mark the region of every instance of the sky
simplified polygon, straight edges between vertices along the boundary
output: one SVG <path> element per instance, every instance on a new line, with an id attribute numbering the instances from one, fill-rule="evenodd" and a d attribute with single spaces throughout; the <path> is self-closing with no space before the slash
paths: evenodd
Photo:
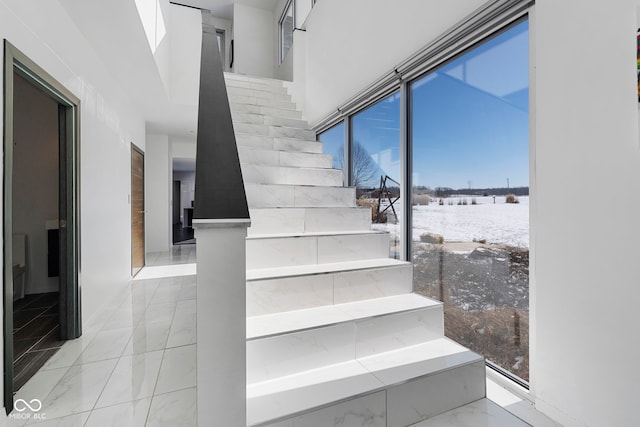
<path id="1" fill-rule="evenodd" d="M 525 21 L 474 48 L 436 70 L 411 83 L 409 92 L 412 115 L 411 127 L 413 158 L 413 186 L 422 185 L 432 187 L 479 188 L 528 186 L 529 167 L 528 106 L 528 22 Z M 362 144 L 383 172 L 395 179 L 399 179 L 400 135 L 400 99 L 396 93 L 352 117 L 352 131 L 354 142 Z M 320 136 L 326 145 L 325 152 L 333 155 L 343 143 L 343 129 L 342 125 Z"/>

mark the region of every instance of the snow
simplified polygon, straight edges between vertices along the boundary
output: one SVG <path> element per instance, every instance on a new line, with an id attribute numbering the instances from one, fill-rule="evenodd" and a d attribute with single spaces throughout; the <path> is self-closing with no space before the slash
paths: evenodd
<path id="1" fill-rule="evenodd" d="M 470 242 L 474 240 L 484 240 L 488 243 L 504 244 L 524 248 L 529 248 L 529 196 L 518 197 L 519 204 L 506 204 L 504 196 L 495 196 L 495 204 L 493 197 L 461 196 L 444 199 L 444 205 L 439 205 L 437 199 L 432 199 L 429 205 L 413 206 L 413 241 L 419 241 L 422 234 L 429 233 L 440 235 L 444 237 L 445 242 Z M 374 224 L 374 229 L 383 229 L 395 234 L 399 232 L 398 224 Z M 468 205 L 458 205 L 458 200 L 466 200 Z M 471 204 L 472 197 L 477 201 L 476 205 Z"/>

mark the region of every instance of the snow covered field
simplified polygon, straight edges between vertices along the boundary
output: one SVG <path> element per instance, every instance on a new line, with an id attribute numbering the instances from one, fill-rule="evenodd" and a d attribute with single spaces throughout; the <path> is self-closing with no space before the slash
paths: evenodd
<path id="1" fill-rule="evenodd" d="M 462 196 L 444 199 L 444 205 L 439 205 L 437 199 L 432 199 L 429 205 L 413 206 L 413 241 L 419 241 L 422 233 L 430 233 L 440 235 L 444 237 L 445 242 L 470 242 L 474 240 L 484 240 L 488 243 L 504 244 L 524 248 L 529 248 L 529 196 L 518 197 L 519 204 L 506 204 L 504 195 L 495 197 L 495 205 L 493 197 L 474 197 L 478 205 L 471 205 L 472 196 Z M 384 229 L 396 234 L 399 226 L 391 224 L 374 224 L 374 229 Z M 468 205 L 457 205 L 459 199 L 466 199 Z"/>

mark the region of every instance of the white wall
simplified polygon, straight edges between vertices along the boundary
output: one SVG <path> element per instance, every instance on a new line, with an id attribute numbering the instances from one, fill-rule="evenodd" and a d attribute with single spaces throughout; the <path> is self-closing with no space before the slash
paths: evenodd
<path id="1" fill-rule="evenodd" d="M 273 24 L 274 20 L 273 12 L 238 3 L 234 3 L 234 26 L 235 56 L 234 69 L 235 73 L 274 78 L 275 51 L 274 36 L 275 29 Z"/>
<path id="2" fill-rule="evenodd" d="M 638 358 L 639 349 L 638 314 L 640 265 L 638 259 L 640 192 L 640 145 L 638 137 L 638 102 L 636 93 L 636 1 L 599 2 L 538 0 L 536 4 L 535 29 L 532 39 L 535 59 L 534 109 L 535 160 L 534 165 L 535 199 L 532 203 L 532 240 L 535 244 L 535 285 L 533 289 L 535 351 L 532 355 L 532 381 L 539 408 L 568 426 L 637 426 L 640 373 Z"/>
<path id="3" fill-rule="evenodd" d="M 171 101 L 177 104 L 191 105 L 197 103 L 199 90 L 200 63 L 202 28 L 201 12 L 198 10 L 169 4 L 168 28 L 170 48 L 170 59 L 169 71 L 170 79 L 169 94 Z"/>
<path id="4" fill-rule="evenodd" d="M 166 251 L 171 247 L 171 212 L 172 186 L 172 168 L 170 158 L 170 150 L 169 137 L 165 135 L 147 135 L 147 148 L 145 154 L 145 208 L 146 212 L 145 221 L 146 249 L 147 253 Z"/>
<path id="5" fill-rule="evenodd" d="M 14 80 L 13 197 L 13 232 L 27 234 L 25 289 L 25 294 L 31 294 L 57 291 L 59 287 L 59 277 L 48 277 L 48 233 L 45 225 L 47 220 L 57 220 L 59 215 L 58 160 L 58 104 L 21 78 L 17 76 Z"/>
<path id="6" fill-rule="evenodd" d="M 134 142 L 143 148 L 145 143 L 144 122 L 115 81 L 106 73 L 105 68 L 77 27 L 57 1 L 37 2 L 26 2 L 18 0 L 0 0 L 0 38 L 5 38 L 81 99 L 80 146 L 81 262 L 82 308 L 84 328 L 90 328 L 92 316 L 107 302 L 113 299 L 127 285 L 131 271 L 131 228 L 128 196 L 130 189 L 130 143 Z"/>
<path id="7" fill-rule="evenodd" d="M 396 65 L 482 5 L 487 0 L 440 1 L 406 0 L 398 4 L 383 0 L 351 0 L 347 2 L 338 0 L 322 0 L 317 2 L 306 21 L 307 58 L 306 71 L 306 115 L 312 124 L 334 111 L 342 103 L 382 75 L 390 71 Z"/>

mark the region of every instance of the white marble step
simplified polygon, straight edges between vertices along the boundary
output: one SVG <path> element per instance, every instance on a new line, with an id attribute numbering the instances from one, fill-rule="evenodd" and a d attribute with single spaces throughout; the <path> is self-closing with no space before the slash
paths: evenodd
<path id="1" fill-rule="evenodd" d="M 251 317 L 247 317 L 247 383 L 254 383 L 347 361 L 422 343 L 443 337 L 442 303 L 411 293 L 368 300 Z"/>
<path id="2" fill-rule="evenodd" d="M 300 265 L 319 264 L 389 257 L 389 233 L 373 231 L 361 231 L 359 232 L 321 233 L 262 235 L 255 235 L 247 237 L 246 244 L 246 269 L 285 267 Z"/>
<path id="3" fill-rule="evenodd" d="M 490 400 L 486 398 L 484 398 L 436 416 L 427 420 L 414 424 L 410 427 L 449 427 L 453 426 L 460 427 L 526 427 L 530 425 Z"/>
<path id="4" fill-rule="evenodd" d="M 282 80 L 275 79 L 264 77 L 253 76 L 244 74 L 224 72 L 225 81 L 234 83 L 241 82 L 246 82 L 254 84 L 261 85 L 279 87 L 284 87 L 284 81 Z"/>
<path id="5" fill-rule="evenodd" d="M 242 175 L 245 183 L 271 184 L 292 185 L 312 185 L 332 187 L 341 187 L 343 183 L 343 173 L 341 170 L 333 169 L 275 166 L 271 166 L 242 163 Z"/>
<path id="6" fill-rule="evenodd" d="M 249 236 L 270 233 L 295 233 L 316 232 L 371 231 L 371 211 L 369 207 L 332 207 L 328 208 L 316 207 L 308 208 L 256 208 L 250 210 L 251 224 L 248 230 Z"/>
<path id="7" fill-rule="evenodd" d="M 245 189 L 249 208 L 282 207 L 351 207 L 355 206 L 355 188 L 351 187 L 333 187 L 278 185 L 245 183 Z"/>
<path id="8" fill-rule="evenodd" d="M 289 90 L 281 84 L 280 85 L 274 84 L 265 84 L 261 82 L 238 81 L 230 79 L 226 79 L 225 81 L 227 89 L 233 89 L 253 91 L 257 91 L 265 93 L 282 94 L 288 94 Z"/>
<path id="9" fill-rule="evenodd" d="M 412 280 L 413 269 L 411 263 L 386 258 L 357 261 L 275 268 L 247 270 L 246 307 L 248 316 L 255 316 L 366 300 L 411 293 L 413 285 Z"/>
<path id="10" fill-rule="evenodd" d="M 306 129 L 292 127 L 242 123 L 234 123 L 234 131 L 241 133 L 246 133 L 254 135 L 268 136 L 278 138 L 289 138 L 312 141 L 316 141 L 316 136 L 314 131 Z"/>
<path id="11" fill-rule="evenodd" d="M 485 368 L 483 358 L 445 338 L 440 338 L 417 345 L 375 355 L 370 357 L 353 360 L 257 383 L 249 383 L 247 387 L 247 420 L 249 426 L 314 426 L 335 425 L 336 420 L 347 420 L 353 425 L 404 427 L 485 397 L 484 384 Z"/>
<path id="12" fill-rule="evenodd" d="M 238 146 L 238 152 L 241 163 L 246 164 L 274 166 L 299 167 L 310 168 L 332 169 L 333 159 L 331 155 L 315 153 L 293 152 L 255 148 L 244 146 Z"/>
<path id="13" fill-rule="evenodd" d="M 291 110 L 296 110 L 296 104 L 289 100 L 283 100 L 271 99 L 263 97 L 249 96 L 238 95 L 228 94 L 229 102 L 233 110 L 236 110 L 235 105 L 250 105 L 264 107 L 268 107 L 276 109 Z"/>
<path id="14" fill-rule="evenodd" d="M 286 118 L 274 116 L 242 112 L 232 112 L 232 118 L 234 123 L 241 123 L 258 124 L 276 126 L 284 126 L 302 128 L 309 128 L 308 124 L 305 120 L 289 118 Z"/>
<path id="15" fill-rule="evenodd" d="M 280 151 L 309 153 L 322 154 L 323 146 L 321 142 L 286 138 L 282 138 L 260 135 L 256 135 L 238 132 L 235 133 L 237 145 L 240 147 L 244 147 Z"/>
<path id="16" fill-rule="evenodd" d="M 302 119 L 302 113 L 295 109 L 295 105 L 279 106 L 274 105 L 270 106 L 252 104 L 235 102 L 234 100 L 230 99 L 230 107 L 232 114 L 239 113 L 250 113 L 287 118 L 296 119 Z"/>
<path id="17" fill-rule="evenodd" d="M 232 84 L 227 84 L 227 94 L 235 96 L 244 96 L 264 98 L 273 100 L 284 101 L 291 101 L 291 97 L 287 91 L 287 89 L 283 87 L 281 88 L 266 86 L 262 88 L 241 87 L 235 86 Z"/>

